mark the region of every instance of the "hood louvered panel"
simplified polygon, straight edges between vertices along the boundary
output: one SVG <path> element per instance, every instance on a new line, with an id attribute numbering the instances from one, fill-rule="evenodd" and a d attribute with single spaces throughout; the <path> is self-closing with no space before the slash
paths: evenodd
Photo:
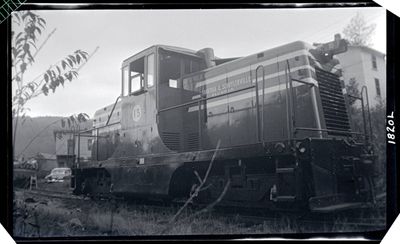
<path id="1" fill-rule="evenodd" d="M 192 150 L 198 150 L 199 148 L 199 134 L 196 132 L 192 133 L 188 133 L 186 136 L 186 144 L 187 150 L 191 151 Z"/>
<path id="2" fill-rule="evenodd" d="M 174 151 L 178 151 L 181 149 L 180 144 L 180 135 L 179 133 L 169 132 L 163 132 L 162 135 L 162 139 L 164 143 L 169 149 Z"/>
<path id="3" fill-rule="evenodd" d="M 327 129 L 330 130 L 337 130 L 344 131 L 343 133 L 339 132 L 328 132 L 329 135 L 345 135 L 347 131 L 350 132 L 350 128 L 349 119 L 347 112 L 346 105 L 343 94 L 342 89 L 341 83 L 337 75 L 323 70 L 317 67 L 316 68 L 316 72 L 317 80 L 319 85 L 319 89 L 323 111 Z"/>

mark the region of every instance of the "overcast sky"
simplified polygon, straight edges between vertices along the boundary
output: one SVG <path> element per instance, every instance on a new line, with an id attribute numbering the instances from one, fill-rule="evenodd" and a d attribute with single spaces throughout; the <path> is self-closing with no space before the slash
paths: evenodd
<path id="1" fill-rule="evenodd" d="M 114 102 L 120 92 L 120 67 L 123 60 L 136 53 L 155 44 L 165 44 L 197 50 L 207 47 L 213 47 L 216 57 L 230 57 L 245 56 L 294 41 L 301 40 L 311 43 L 332 41 L 335 33 L 341 33 L 343 29 L 357 12 L 362 13 L 368 24 L 376 23 L 375 34 L 372 39 L 373 48 L 386 54 L 386 11 L 382 8 L 326 8 L 324 9 L 270 9 L 248 10 L 89 10 L 61 10 L 37 11 L 37 13 L 47 21 L 47 27 L 38 43 L 42 42 L 53 29 L 58 28 L 37 56 L 34 65 L 29 67 L 24 79 L 34 79 L 52 64 L 57 62 L 78 49 L 92 53 L 98 45 L 98 50 L 85 66 L 81 69 L 79 77 L 47 96 L 39 96 L 26 104 L 31 109 L 30 116 L 67 116 L 84 112 L 92 117 L 96 110 Z"/>

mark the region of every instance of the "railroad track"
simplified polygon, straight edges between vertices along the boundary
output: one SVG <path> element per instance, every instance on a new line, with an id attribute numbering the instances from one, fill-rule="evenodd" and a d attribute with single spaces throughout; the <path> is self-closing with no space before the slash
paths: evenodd
<path id="1" fill-rule="evenodd" d="M 41 190 L 38 189 L 34 190 L 18 190 L 16 191 L 30 196 L 38 196 L 50 198 L 68 199 L 71 200 L 90 200 L 90 198 L 82 196 L 73 195 L 72 193 L 68 192 L 63 192 L 55 191 L 40 189 Z"/>
<path id="2" fill-rule="evenodd" d="M 381 230 L 386 229 L 386 219 L 374 217 L 379 215 L 378 213 L 385 210 L 381 208 L 373 209 L 365 209 L 361 217 L 354 213 L 348 216 L 344 214 L 324 215 L 315 215 L 311 213 L 301 215 L 297 213 L 290 213 L 267 211 L 260 212 L 256 210 L 251 213 L 251 209 L 244 210 L 239 208 L 233 209 L 220 207 L 212 210 L 212 215 L 227 219 L 247 226 L 262 225 L 277 225 L 285 223 L 289 225 L 296 226 L 299 233 L 306 232 L 325 232 L 322 230 L 347 230 L 347 229 L 364 231 Z M 120 200 L 115 198 L 111 199 L 105 197 L 94 200 L 85 196 L 76 196 L 69 192 L 64 192 L 37 189 L 39 190 L 24 190 L 18 191 L 30 197 L 35 197 L 39 196 L 49 198 L 55 198 L 68 200 L 81 201 L 110 202 L 110 200 Z M 151 202 L 135 201 L 130 201 L 122 200 L 127 204 L 132 206 L 147 206 L 156 211 L 170 212 L 173 213 L 177 211 L 181 205 L 175 203 L 173 205 L 155 201 Z M 199 206 L 194 206 L 191 211 L 195 212 Z"/>

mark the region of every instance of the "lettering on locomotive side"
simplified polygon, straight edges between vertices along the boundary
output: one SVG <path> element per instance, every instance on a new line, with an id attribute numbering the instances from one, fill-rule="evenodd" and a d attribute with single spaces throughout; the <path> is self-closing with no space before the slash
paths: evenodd
<path id="1" fill-rule="evenodd" d="M 239 69 L 230 71 L 226 73 L 226 77 L 222 74 L 207 79 L 196 83 L 195 87 L 200 89 L 199 92 L 204 96 L 211 97 L 234 91 L 241 86 L 255 82 L 255 77 L 251 79 L 249 69 L 251 68 L 247 66 Z M 308 63 L 308 58 L 310 55 L 308 51 L 301 49 L 280 56 L 276 58 L 273 58 L 256 63 L 255 65 L 263 65 L 268 72 L 265 75 L 264 79 L 267 80 L 275 78 L 280 76 L 284 76 L 287 72 L 283 69 L 280 70 L 276 63 L 281 62 L 286 62 L 289 60 L 295 60 L 295 64 L 291 68 L 292 76 L 297 76 L 298 79 L 310 79 L 310 72 L 314 72 L 314 67 Z M 192 99 L 196 99 L 200 98 L 200 94 L 192 97 Z M 317 85 L 317 82 L 313 81 L 311 82 Z M 286 65 L 282 64 L 282 68 Z M 271 82 L 267 87 L 272 84 Z"/>
<path id="2" fill-rule="evenodd" d="M 251 83 L 250 75 L 246 73 L 244 75 L 231 81 L 230 82 L 228 77 L 228 83 L 219 83 L 215 86 L 206 88 L 206 89 L 199 91 L 204 95 L 208 95 L 206 96 L 211 97 L 221 95 L 235 90 L 240 86 Z M 216 82 L 222 82 L 227 80 L 223 79 Z"/>

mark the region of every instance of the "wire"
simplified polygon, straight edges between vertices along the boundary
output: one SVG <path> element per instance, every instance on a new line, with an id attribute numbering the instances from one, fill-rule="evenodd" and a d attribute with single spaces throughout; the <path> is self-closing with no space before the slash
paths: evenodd
<path id="1" fill-rule="evenodd" d="M 31 139 L 25 147 L 19 154 L 17 157 L 18 157 L 25 152 L 25 151 L 33 142 L 34 141 L 45 131 L 52 125 L 60 121 L 65 118 L 61 118 L 63 119 L 59 119 L 49 124 L 45 127 L 37 134 Z"/>

